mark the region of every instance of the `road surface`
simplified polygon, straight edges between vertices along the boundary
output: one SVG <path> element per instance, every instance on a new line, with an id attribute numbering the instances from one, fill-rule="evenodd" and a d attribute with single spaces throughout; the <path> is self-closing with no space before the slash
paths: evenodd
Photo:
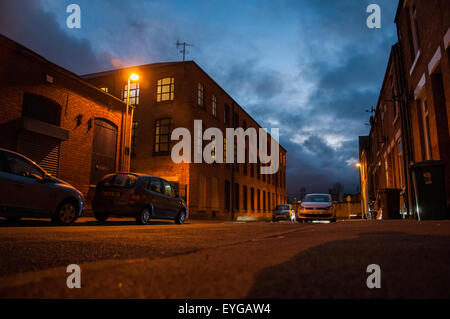
<path id="1" fill-rule="evenodd" d="M 145 226 L 137 226 L 132 219 L 114 219 L 102 225 L 91 218 L 82 218 L 76 225 L 68 227 L 53 226 L 46 220 L 24 220 L 12 225 L 0 219 L 0 298 L 222 298 L 450 298 L 450 221 L 341 221 L 329 224 L 270 223 L 266 222 L 239 223 L 191 221 L 184 225 L 176 225 L 169 222 L 155 221 Z M 81 269 L 81 288 L 68 289 L 66 280 L 69 275 L 66 271 L 69 264 L 78 264 Z M 368 289 L 366 282 L 369 275 L 367 267 L 372 264 L 380 265 L 381 288 Z"/>

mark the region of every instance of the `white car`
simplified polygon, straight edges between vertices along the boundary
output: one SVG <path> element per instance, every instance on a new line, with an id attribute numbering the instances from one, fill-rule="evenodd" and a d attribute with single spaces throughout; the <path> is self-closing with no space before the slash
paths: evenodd
<path id="1" fill-rule="evenodd" d="M 317 220 L 328 220 L 334 223 L 336 220 L 334 203 L 330 194 L 307 194 L 300 205 L 297 216 L 297 220 L 300 222 L 310 221 Z"/>

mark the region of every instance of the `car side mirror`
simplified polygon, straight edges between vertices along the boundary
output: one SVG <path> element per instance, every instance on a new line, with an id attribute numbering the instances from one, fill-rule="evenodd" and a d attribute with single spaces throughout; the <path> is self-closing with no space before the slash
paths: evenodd
<path id="1" fill-rule="evenodd" d="M 46 183 L 50 181 L 51 179 L 51 175 L 47 174 L 44 174 L 42 177 L 41 181 L 42 183 Z"/>

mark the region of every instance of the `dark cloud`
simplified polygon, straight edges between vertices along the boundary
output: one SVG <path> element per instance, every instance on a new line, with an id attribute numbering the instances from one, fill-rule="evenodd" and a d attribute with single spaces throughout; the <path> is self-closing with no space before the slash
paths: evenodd
<path id="1" fill-rule="evenodd" d="M 173 43 L 177 40 L 194 42 L 187 59 L 193 59 L 209 74 L 264 127 L 279 125 L 281 143 L 288 152 L 287 163 L 288 194 L 298 193 L 301 186 L 310 191 L 326 191 L 336 182 L 341 182 L 350 193 L 356 190 L 358 172 L 350 162 L 358 156 L 358 135 L 366 135 L 368 115 L 365 110 L 376 104 L 390 49 L 396 40 L 395 27 L 393 22 L 397 1 L 377 0 L 382 10 L 382 29 L 369 30 L 366 26 L 368 0 L 298 0 L 246 2 L 243 11 L 251 7 L 247 30 L 236 30 L 233 23 L 243 23 L 236 18 L 241 12 L 234 12 L 235 2 L 198 4 L 186 6 L 183 2 L 145 2 L 146 11 L 142 1 L 130 0 L 124 6 L 121 1 L 80 1 L 83 7 L 88 7 L 86 30 L 91 33 L 87 38 L 92 42 L 68 36 L 67 30 L 59 28 L 54 15 L 43 10 L 39 0 L 0 1 L 0 32 L 29 47 L 52 61 L 78 73 L 87 73 L 110 68 L 113 57 L 123 65 L 179 60 L 181 56 Z M 298 57 L 289 70 L 276 68 L 283 56 L 274 56 L 273 49 L 284 48 Z M 280 40 L 261 46 L 265 39 L 265 31 L 280 30 Z M 103 24 L 97 31 L 91 32 L 97 19 L 88 17 L 99 13 L 100 8 L 108 12 L 101 20 Z M 207 24 L 199 12 L 225 17 L 225 21 Z M 229 4 L 230 15 L 221 16 L 216 7 L 222 8 Z M 294 37 L 282 42 L 284 31 L 296 33 Z M 251 37 L 243 37 L 249 32 L 253 32 Z M 284 30 L 287 25 L 296 29 Z"/>
<path id="2" fill-rule="evenodd" d="M 109 60 L 104 53 L 99 55 L 94 52 L 89 41 L 85 39 L 78 39 L 70 36 L 58 25 L 55 14 L 44 11 L 40 0 L 21 0 L 19 1 L 0 1 L 0 32 L 4 35 L 11 38 L 41 55 L 53 62 L 77 73 L 85 73 L 112 67 L 108 62 Z"/>

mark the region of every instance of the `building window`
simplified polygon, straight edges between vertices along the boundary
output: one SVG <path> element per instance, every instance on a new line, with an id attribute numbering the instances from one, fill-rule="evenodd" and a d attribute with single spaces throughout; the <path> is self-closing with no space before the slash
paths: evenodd
<path id="1" fill-rule="evenodd" d="M 237 112 L 234 112 L 233 115 L 233 127 L 236 128 L 239 126 L 239 117 Z"/>
<path id="2" fill-rule="evenodd" d="M 258 188 L 257 193 L 257 210 L 260 211 L 261 209 L 261 192 Z"/>
<path id="3" fill-rule="evenodd" d="M 169 119 L 161 119 L 156 121 L 155 126 L 155 153 L 162 153 L 169 152 L 170 150 L 170 140 L 171 120 Z"/>
<path id="4" fill-rule="evenodd" d="M 247 211 L 246 210 L 248 209 L 247 194 L 247 186 L 244 185 L 243 188 L 243 210 Z"/>
<path id="5" fill-rule="evenodd" d="M 132 126 L 131 147 L 131 157 L 134 158 L 136 157 L 136 144 L 137 132 L 138 122 L 133 122 Z"/>
<path id="6" fill-rule="evenodd" d="M 424 138 L 425 154 L 425 159 L 427 160 L 431 160 L 432 158 L 431 138 L 430 133 L 429 115 L 428 108 L 428 104 L 426 99 L 422 99 L 422 111 L 423 119 L 424 135 L 423 133 Z"/>
<path id="7" fill-rule="evenodd" d="M 157 81 L 157 102 L 168 101 L 173 101 L 174 99 L 174 78 L 172 77 L 166 77 L 168 78 L 164 78 Z"/>
<path id="8" fill-rule="evenodd" d="M 225 210 L 229 210 L 230 208 L 230 182 L 226 180 L 225 183 L 224 187 L 225 187 L 225 205 Z"/>
<path id="9" fill-rule="evenodd" d="M 130 85 L 130 90 L 129 104 L 132 105 L 137 105 L 139 104 L 140 90 L 139 86 L 139 82 L 131 82 Z M 123 95 L 123 99 L 126 103 L 127 99 L 128 89 L 128 85 L 125 85 L 124 88 Z"/>
<path id="10" fill-rule="evenodd" d="M 240 200 L 239 195 L 239 185 L 240 184 L 236 183 L 234 185 L 234 206 L 235 210 L 239 211 L 239 204 Z"/>
<path id="11" fill-rule="evenodd" d="M 204 88 L 202 84 L 200 83 L 198 83 L 198 105 L 202 107 L 204 106 Z"/>
<path id="12" fill-rule="evenodd" d="M 109 88 L 107 87 L 101 87 L 100 89 L 107 93 L 109 92 Z"/>
<path id="13" fill-rule="evenodd" d="M 216 160 L 216 143 L 215 138 L 216 137 L 212 136 L 211 141 L 212 145 L 211 152 L 211 157 L 214 163 Z"/>
<path id="14" fill-rule="evenodd" d="M 414 60 L 418 53 L 420 48 L 419 41 L 418 27 L 417 18 L 417 11 L 415 5 L 411 5 L 407 10 L 409 11 L 407 17 L 409 20 L 409 37 L 411 56 Z"/>
<path id="15" fill-rule="evenodd" d="M 254 189 L 252 186 L 250 189 L 250 198 L 251 210 L 254 211 L 255 209 L 255 196 Z"/>
<path id="16" fill-rule="evenodd" d="M 230 123 L 229 118 L 230 114 L 230 110 L 229 105 L 226 104 L 224 108 L 224 124 L 228 125 Z"/>
<path id="17" fill-rule="evenodd" d="M 226 139 L 224 136 L 223 141 L 223 163 L 226 163 L 226 154 L 227 150 L 226 146 L 227 142 L 226 144 Z"/>
<path id="18" fill-rule="evenodd" d="M 217 99 L 215 95 L 213 95 L 212 98 L 212 107 L 211 111 L 213 116 L 216 117 L 217 117 Z"/>
<path id="19" fill-rule="evenodd" d="M 266 212 L 266 193 L 267 192 L 263 191 L 263 211 Z"/>

